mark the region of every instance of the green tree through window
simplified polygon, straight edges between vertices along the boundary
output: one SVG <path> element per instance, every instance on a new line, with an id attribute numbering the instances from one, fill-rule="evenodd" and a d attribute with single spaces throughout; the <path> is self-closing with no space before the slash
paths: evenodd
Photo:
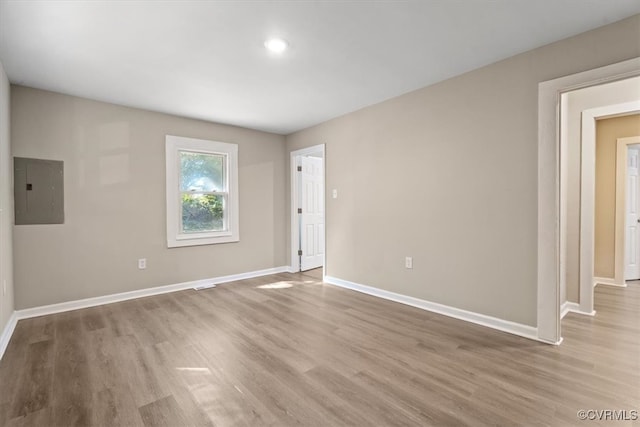
<path id="1" fill-rule="evenodd" d="M 166 135 L 165 143 L 166 157 L 166 198 L 167 248 L 174 248 L 235 242 L 239 241 L 239 220 L 238 145 L 230 143 L 171 135 Z"/>
<path id="2" fill-rule="evenodd" d="M 225 168 L 226 158 L 225 154 L 214 154 L 185 151 L 180 151 L 180 190 L 182 217 L 182 230 L 186 233 L 226 230 L 224 211 L 227 195 L 227 188 Z"/>

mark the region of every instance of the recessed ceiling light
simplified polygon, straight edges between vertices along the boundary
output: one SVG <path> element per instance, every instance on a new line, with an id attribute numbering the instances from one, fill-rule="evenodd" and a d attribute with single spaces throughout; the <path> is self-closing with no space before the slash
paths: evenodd
<path id="1" fill-rule="evenodd" d="M 274 53 L 280 54 L 284 52 L 287 48 L 288 47 L 288 43 L 284 40 L 279 38 L 272 38 L 267 40 L 266 40 L 264 44 L 266 48 L 270 51 Z"/>

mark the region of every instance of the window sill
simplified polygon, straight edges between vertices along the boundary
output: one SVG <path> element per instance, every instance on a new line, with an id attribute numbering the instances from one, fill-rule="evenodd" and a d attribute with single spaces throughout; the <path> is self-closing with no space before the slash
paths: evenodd
<path id="1" fill-rule="evenodd" d="M 229 234 L 227 235 L 212 237 L 185 237 L 167 240 L 167 244 L 168 248 L 208 245 L 209 245 L 238 242 L 240 236 L 236 235 Z"/>

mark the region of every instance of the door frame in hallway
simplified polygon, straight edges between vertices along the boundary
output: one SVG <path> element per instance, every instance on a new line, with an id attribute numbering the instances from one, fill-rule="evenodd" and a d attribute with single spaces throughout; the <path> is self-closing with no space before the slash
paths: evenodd
<path id="1" fill-rule="evenodd" d="M 560 140 L 561 124 L 560 111 L 560 99 L 562 94 L 574 90 L 597 85 L 640 75 L 640 58 L 634 58 L 625 61 L 539 83 L 538 92 L 538 214 L 537 237 L 537 332 L 539 340 L 554 344 L 561 344 L 560 309 L 560 275 L 561 259 L 560 255 L 561 233 L 561 216 L 566 214 L 561 208 L 561 176 L 566 173 L 566 165 L 562 164 L 561 154 L 564 150 Z"/>
<path id="2" fill-rule="evenodd" d="M 328 242 L 327 243 L 326 212 L 326 195 L 327 191 L 326 184 L 326 165 L 325 144 L 319 144 L 306 148 L 292 151 L 290 154 L 290 178 L 291 184 L 290 207 L 290 234 L 291 238 L 290 245 L 290 272 L 296 272 L 300 271 L 300 257 L 297 251 L 299 247 L 300 237 L 298 212 L 297 209 L 299 205 L 300 195 L 300 186 L 296 176 L 298 172 L 296 167 L 299 165 L 298 158 L 314 154 L 318 154 L 323 160 L 323 186 L 324 195 L 323 199 L 324 203 L 325 224 L 324 231 L 324 252 L 322 265 L 323 271 L 323 278 L 326 274 L 326 257 Z"/>
<path id="3" fill-rule="evenodd" d="M 604 106 L 582 111 L 581 165 L 580 212 L 580 272 L 579 301 L 580 311 L 586 314 L 595 314 L 594 305 L 593 289 L 596 279 L 594 275 L 595 241 L 595 176 L 596 124 L 597 120 L 634 114 L 640 112 L 640 101 Z M 615 263 L 616 267 L 614 283 L 624 284 L 624 280 L 617 267 L 620 262 L 616 258 Z M 626 184 L 616 182 L 616 193 L 620 187 L 623 191 Z M 616 251 L 615 258 L 622 256 L 624 260 L 623 250 Z M 623 155 L 626 165 L 626 150 Z M 626 196 L 622 195 L 623 201 Z"/>
<path id="4" fill-rule="evenodd" d="M 627 224 L 626 212 L 628 201 L 627 186 L 628 151 L 630 147 L 640 145 L 640 136 L 617 138 L 616 169 L 616 183 L 624 183 L 624 185 L 616 185 L 615 218 L 615 237 L 614 260 L 615 270 L 613 283 L 606 283 L 612 285 L 626 287 L 625 273 L 627 254 L 626 230 Z"/>

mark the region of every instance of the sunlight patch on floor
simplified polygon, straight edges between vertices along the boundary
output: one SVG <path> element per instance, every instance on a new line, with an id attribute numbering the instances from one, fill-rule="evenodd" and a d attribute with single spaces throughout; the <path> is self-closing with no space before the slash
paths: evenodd
<path id="1" fill-rule="evenodd" d="M 287 289 L 298 285 L 319 284 L 323 284 L 317 281 L 311 280 L 306 280 L 304 281 L 282 281 L 265 284 L 256 286 L 257 289 Z"/>
<path id="2" fill-rule="evenodd" d="M 176 370 L 181 371 L 196 373 L 211 374 L 210 368 L 187 367 L 177 367 Z"/>
<path id="3" fill-rule="evenodd" d="M 279 281 L 281 282 L 276 282 L 257 286 L 258 289 L 282 289 L 291 288 L 293 287 L 293 283 L 284 281 Z"/>

